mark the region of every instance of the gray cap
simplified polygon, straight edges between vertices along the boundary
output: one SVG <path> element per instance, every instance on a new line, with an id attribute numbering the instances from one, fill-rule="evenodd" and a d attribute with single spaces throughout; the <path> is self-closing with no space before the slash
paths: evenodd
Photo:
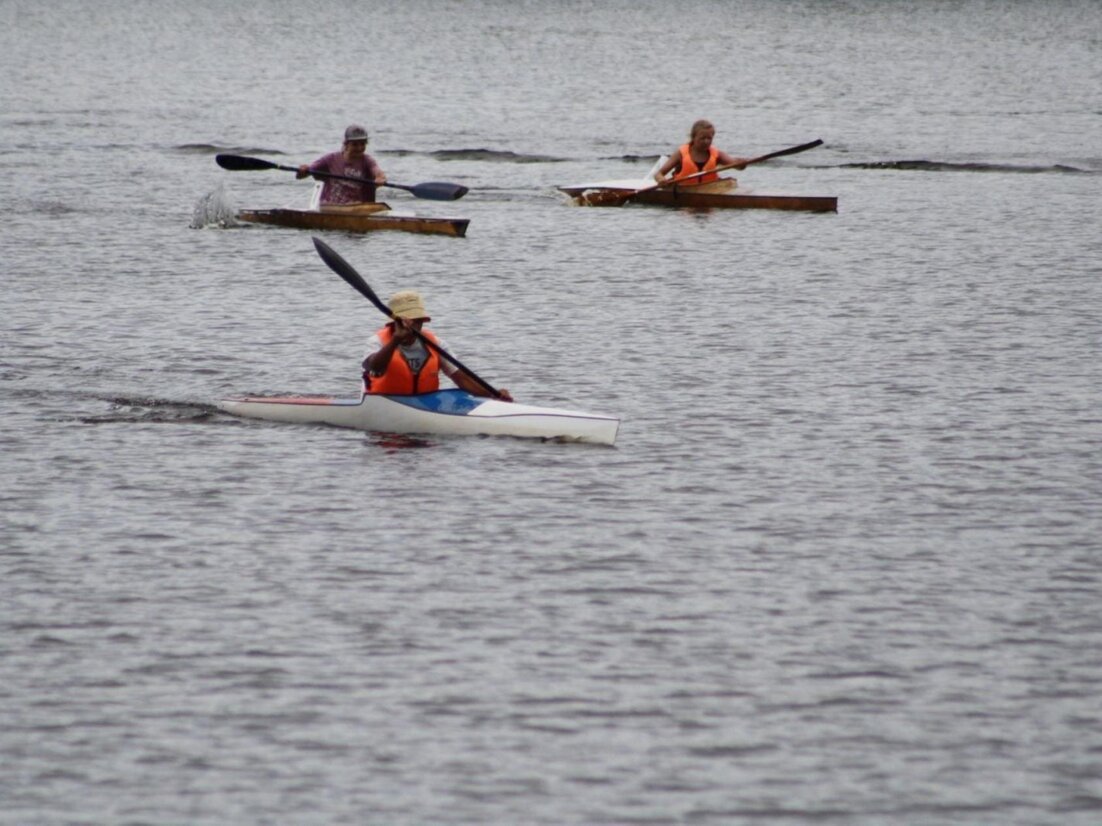
<path id="1" fill-rule="evenodd" d="M 346 128 L 344 135 L 344 142 L 355 141 L 368 141 L 368 135 L 367 131 L 363 126 L 357 125 L 351 125 Z"/>

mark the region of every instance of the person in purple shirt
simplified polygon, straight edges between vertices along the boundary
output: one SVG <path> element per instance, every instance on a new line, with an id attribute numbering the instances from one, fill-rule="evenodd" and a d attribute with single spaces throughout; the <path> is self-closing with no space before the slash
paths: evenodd
<path id="1" fill-rule="evenodd" d="M 320 197 L 320 205 L 345 205 L 363 203 L 371 203 L 375 201 L 376 185 L 386 183 L 386 175 L 373 157 L 365 153 L 369 135 L 364 127 L 352 124 L 345 131 L 342 150 L 328 154 L 307 165 L 299 166 L 297 178 L 305 178 L 316 172 L 362 178 L 372 182 L 364 184 L 322 177 L 323 187 Z"/>

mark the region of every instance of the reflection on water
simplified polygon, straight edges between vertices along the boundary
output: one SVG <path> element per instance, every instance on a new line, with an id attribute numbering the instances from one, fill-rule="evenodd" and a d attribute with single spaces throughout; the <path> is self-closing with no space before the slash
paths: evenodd
<path id="1" fill-rule="evenodd" d="M 407 449 L 429 448 L 436 446 L 437 442 L 428 438 L 405 434 L 371 433 L 366 438 L 367 442 L 382 449 L 388 453 L 395 454 Z"/>

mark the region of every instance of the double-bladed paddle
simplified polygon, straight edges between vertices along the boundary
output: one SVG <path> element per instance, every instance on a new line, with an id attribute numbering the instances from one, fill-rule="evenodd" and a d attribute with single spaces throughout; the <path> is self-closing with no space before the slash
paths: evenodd
<path id="1" fill-rule="evenodd" d="M 323 241 L 315 236 L 312 240 L 318 253 L 328 266 L 350 285 L 370 301 L 379 310 L 393 320 L 395 317 L 393 313 L 351 265 Z M 427 346 L 436 350 L 439 354 L 465 373 L 495 398 L 501 398 L 500 392 L 457 359 L 417 330 L 413 330 L 418 339 Z"/>
<path id="2" fill-rule="evenodd" d="M 372 185 L 403 189 L 413 194 L 417 198 L 446 201 L 457 200 L 468 192 L 468 188 L 458 184 L 443 182 L 430 182 L 413 185 L 406 185 L 389 182 L 378 184 L 367 179 L 322 172 L 310 172 L 312 176 Z M 229 154 L 218 154 L 215 159 L 217 164 L 225 169 L 233 171 L 252 171 L 278 169 L 283 171 L 298 172 L 298 168 L 274 163 L 259 158 Z"/>
<path id="3" fill-rule="evenodd" d="M 581 205 L 598 206 L 617 206 L 642 193 L 676 185 L 692 179 L 738 167 L 744 167 L 782 156 L 799 153 L 817 147 L 824 142 L 820 139 L 808 143 L 773 152 L 748 160 L 743 163 L 720 166 L 712 170 L 703 171 L 671 180 L 664 181 L 651 186 L 628 192 L 612 190 L 580 195 L 577 199 Z"/>

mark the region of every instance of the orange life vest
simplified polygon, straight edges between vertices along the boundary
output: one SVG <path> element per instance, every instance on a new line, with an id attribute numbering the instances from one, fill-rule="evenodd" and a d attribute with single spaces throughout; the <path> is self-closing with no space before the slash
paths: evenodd
<path id="1" fill-rule="evenodd" d="M 676 175 L 678 181 L 685 176 L 708 170 L 712 170 L 717 167 L 718 151 L 715 147 L 710 147 L 708 159 L 702 167 L 698 166 L 691 156 L 689 143 L 680 147 L 680 167 Z M 698 185 L 719 179 L 719 175 L 714 173 L 700 176 L 678 183 L 682 186 L 693 186 Z"/>
<path id="2" fill-rule="evenodd" d="M 427 345 L 428 355 L 420 370 L 415 373 L 404 357 L 400 348 L 396 348 L 384 374 L 380 376 L 372 376 L 368 370 L 364 374 L 365 392 L 373 394 L 406 395 L 433 392 L 439 389 L 440 358 L 436 349 Z M 385 347 L 393 337 L 394 329 L 392 324 L 388 324 L 376 334 Z M 432 333 L 422 329 L 421 334 L 431 342 L 437 343 L 437 337 Z"/>

